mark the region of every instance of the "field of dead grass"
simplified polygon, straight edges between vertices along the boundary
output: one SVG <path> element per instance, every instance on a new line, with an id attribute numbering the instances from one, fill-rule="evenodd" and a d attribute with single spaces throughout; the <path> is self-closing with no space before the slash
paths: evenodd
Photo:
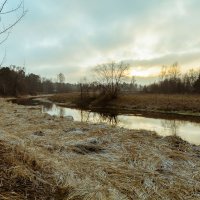
<path id="1" fill-rule="evenodd" d="M 137 110 L 146 111 L 161 112 L 172 113 L 190 115 L 199 115 L 200 117 L 200 95 L 182 95 L 152 94 L 141 94 L 137 93 L 139 94 L 122 94 L 116 99 L 109 102 L 108 102 L 107 106 L 108 110 L 110 108 L 123 111 L 125 112 L 128 111 L 133 111 Z M 76 101 L 80 95 L 79 93 L 68 93 L 64 94 L 58 94 L 48 98 L 54 102 L 62 103 L 66 105 L 69 105 Z M 92 106 L 89 107 L 93 108 Z M 75 103 L 74 106 L 76 106 Z"/>
<path id="2" fill-rule="evenodd" d="M 128 130 L 121 128 L 115 128 L 102 124 L 92 124 L 70 121 L 65 118 L 60 118 L 40 113 L 40 107 L 26 107 L 5 102 L 4 100 L 0 100 L 0 171 L 0 199 L 4 200 L 11 199 L 15 200 L 26 199 L 33 199 L 94 200 L 100 200 L 157 199 L 191 199 L 195 200 L 200 199 L 200 146 L 195 146 L 183 141 L 177 137 L 170 137 L 162 138 L 151 132 L 139 130 Z"/>
<path id="3" fill-rule="evenodd" d="M 72 93 L 57 94 L 54 95 L 49 97 L 48 99 L 51 101 L 63 104 L 71 104 L 76 101 L 78 101 L 76 100 L 80 97 L 80 93 L 78 92 L 70 92 Z"/>
<path id="4" fill-rule="evenodd" d="M 124 94 L 120 96 L 119 97 L 119 98 L 111 102 L 110 103 L 109 105 L 115 106 L 120 108 L 135 109 L 139 109 L 149 111 L 160 111 L 169 112 L 186 113 L 191 114 L 200 113 L 200 95 L 172 95 L 152 94 Z"/>

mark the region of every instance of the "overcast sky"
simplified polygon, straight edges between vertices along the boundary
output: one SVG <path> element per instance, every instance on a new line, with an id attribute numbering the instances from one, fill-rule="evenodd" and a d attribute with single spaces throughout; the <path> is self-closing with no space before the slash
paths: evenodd
<path id="1" fill-rule="evenodd" d="M 1 55 L 3 56 L 5 49 L 7 53 L 4 65 L 8 65 L 13 64 L 21 66 L 25 64 L 27 72 L 32 72 L 43 76 L 55 78 L 59 72 L 64 73 L 68 82 L 75 82 L 79 81 L 81 77 L 86 76 L 89 69 L 98 64 L 111 61 L 129 61 L 133 69 L 134 75 L 142 76 L 149 81 L 153 80 L 153 77 L 159 73 L 160 68 L 163 64 L 170 65 L 176 61 L 182 66 L 183 71 L 190 67 L 197 68 L 200 66 L 200 0 L 61 0 L 57 1 L 53 0 L 25 0 L 25 6 L 28 12 L 21 22 L 15 26 L 11 33 L 9 39 L 1 47 Z M 20 14 L 19 13 L 4 17 L 3 24 L 9 23 Z M 10 0 L 10 4 L 8 4 L 6 9 L 12 8 L 16 6 L 18 2 Z"/>

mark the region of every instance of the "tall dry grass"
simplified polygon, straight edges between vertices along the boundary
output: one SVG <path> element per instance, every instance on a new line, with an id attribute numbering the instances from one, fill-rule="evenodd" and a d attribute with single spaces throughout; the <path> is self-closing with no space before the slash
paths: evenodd
<path id="1" fill-rule="evenodd" d="M 48 99 L 54 102 L 61 103 L 71 103 L 77 101 L 78 98 L 80 98 L 80 93 L 78 92 L 72 92 L 70 93 L 56 94 L 52 96 L 51 95 Z"/>
<path id="2" fill-rule="evenodd" d="M 200 113 L 200 95 L 184 95 L 176 94 L 178 95 L 156 94 L 121 94 L 118 98 L 108 102 L 107 107 L 113 108 L 126 111 L 127 110 L 140 110 L 164 112 L 172 112 L 185 114 L 189 114 L 191 115 L 196 113 Z M 78 93 L 74 93 L 58 94 L 48 98 L 50 99 L 50 100 L 55 102 L 68 104 L 72 103 L 76 104 L 80 96 L 81 95 L 77 92 Z M 94 103 L 90 102 L 90 107 L 92 108 L 96 106 L 99 106 Z M 98 98 L 94 101 L 98 102 Z"/>
<path id="3" fill-rule="evenodd" d="M 174 111 L 185 112 L 183 111 L 190 112 L 200 112 L 200 95 L 176 95 L 156 94 L 122 94 L 119 98 L 110 103 L 112 104 L 110 105 L 114 105 L 120 108 L 121 107 L 127 107 L 130 109 L 142 109 L 158 111 Z"/>
<path id="4" fill-rule="evenodd" d="M 0 158 L 0 166 L 2 166 L 0 172 L 0 199 L 40 199 L 91 200 L 146 199 L 200 199 L 200 147 L 189 144 L 176 137 L 170 137 L 162 138 L 151 132 L 139 130 L 128 130 L 120 128 L 112 128 L 106 125 L 100 124 L 89 124 L 69 121 L 64 118 L 59 118 L 40 113 L 39 108 L 25 107 L 11 104 L 1 101 L 0 104 L 0 152 L 2 156 Z"/>

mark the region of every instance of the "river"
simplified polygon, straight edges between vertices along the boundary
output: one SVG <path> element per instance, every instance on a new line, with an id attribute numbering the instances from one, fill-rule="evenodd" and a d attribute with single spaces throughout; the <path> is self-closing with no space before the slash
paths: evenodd
<path id="1" fill-rule="evenodd" d="M 154 131 L 159 135 L 164 136 L 175 135 L 180 137 L 184 140 L 189 142 L 193 144 L 200 145 L 200 123 L 192 122 L 187 120 L 172 118 L 174 119 L 166 119 L 155 117 L 157 118 L 147 117 L 139 113 L 135 114 L 120 114 L 116 115 L 111 112 L 92 112 L 87 110 L 83 110 L 72 108 L 68 108 L 59 106 L 53 103 L 43 103 L 35 100 L 17 101 L 15 99 L 14 103 L 26 105 L 41 105 L 41 112 L 62 117 L 67 116 L 72 116 L 75 121 L 79 121 L 93 123 L 105 123 L 113 126 L 117 126 L 130 129 L 140 129 Z"/>

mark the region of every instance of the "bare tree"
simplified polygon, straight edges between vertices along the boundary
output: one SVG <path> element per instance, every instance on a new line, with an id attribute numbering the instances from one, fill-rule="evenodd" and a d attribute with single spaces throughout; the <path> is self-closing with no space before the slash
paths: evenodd
<path id="1" fill-rule="evenodd" d="M 58 81 L 61 85 L 62 84 L 65 82 L 65 77 L 63 73 L 59 73 L 57 76 Z"/>
<path id="2" fill-rule="evenodd" d="M 56 87 L 57 92 L 60 92 L 61 93 L 65 91 L 65 77 L 63 73 L 59 73 L 57 76 L 57 80 Z"/>
<path id="3" fill-rule="evenodd" d="M 196 80 L 197 80 L 198 76 L 198 72 L 193 69 L 191 69 L 186 73 L 184 74 L 183 79 L 183 83 L 185 87 L 185 89 L 186 91 L 191 93 L 192 92 L 194 91 L 194 87 L 193 87 Z"/>
<path id="4" fill-rule="evenodd" d="M 169 67 L 168 72 L 169 78 L 172 80 L 176 80 L 180 78 L 181 74 L 180 66 L 179 66 L 177 62 L 173 64 Z"/>
<path id="5" fill-rule="evenodd" d="M 10 30 L 24 17 L 27 11 L 24 7 L 24 0 L 20 1 L 18 5 L 14 8 L 7 10 L 6 9 L 7 3 L 8 5 L 9 0 L 5 0 L 1 3 L 0 8 L 0 19 L 2 24 L 0 30 L 0 35 L 6 34 L 4 36 L 4 38 L 0 43 L 1 44 L 7 39 L 10 33 Z M 14 21 L 9 24 L 4 24 L 3 19 L 12 13 L 17 13 L 18 15 L 18 16 Z"/>
<path id="6" fill-rule="evenodd" d="M 27 12 L 27 10 L 25 10 L 24 4 L 24 0 L 20 1 L 19 2 L 17 6 L 13 8 L 9 9 L 6 8 L 11 1 L 7 0 L 2 0 L 4 1 L 0 3 L 0 24 L 1 22 L 0 31 L 0 45 L 2 44 L 8 39 L 10 32 L 15 25 L 20 22 L 23 17 L 24 17 Z M 14 13 L 18 15 L 12 22 L 8 23 L 5 22 L 12 13 Z M 0 64 L 0 68 L 1 67 L 5 59 L 6 55 L 6 51 L 5 50 L 5 54 Z"/>
<path id="7" fill-rule="evenodd" d="M 109 96 L 109 98 L 114 99 L 112 98 L 117 98 L 118 95 L 120 90 L 120 85 L 121 83 L 127 75 L 128 70 L 129 68 L 129 64 L 122 62 L 118 63 L 113 62 L 109 63 L 108 63 L 96 66 L 94 70 L 97 80 L 101 86 L 104 95 Z"/>
<path id="8" fill-rule="evenodd" d="M 168 74 L 168 69 L 166 68 L 169 68 L 165 65 L 163 65 L 160 72 L 159 77 L 161 81 L 162 81 L 167 78 Z"/>
<path id="9" fill-rule="evenodd" d="M 177 62 L 176 62 L 170 66 L 163 65 L 161 69 L 160 76 L 159 74 L 160 80 L 160 81 L 167 80 L 165 79 L 178 80 L 176 79 L 180 78 L 181 73 L 180 68 Z"/>
<path id="10" fill-rule="evenodd" d="M 80 97 L 82 101 L 88 99 L 89 95 L 89 84 L 86 77 L 84 77 L 80 80 L 79 84 L 80 92 Z"/>
<path id="11" fill-rule="evenodd" d="M 134 90 L 134 93 L 137 89 L 137 85 L 135 76 L 132 76 L 131 78 L 131 82 L 129 87 L 129 91 L 133 92 Z"/>

